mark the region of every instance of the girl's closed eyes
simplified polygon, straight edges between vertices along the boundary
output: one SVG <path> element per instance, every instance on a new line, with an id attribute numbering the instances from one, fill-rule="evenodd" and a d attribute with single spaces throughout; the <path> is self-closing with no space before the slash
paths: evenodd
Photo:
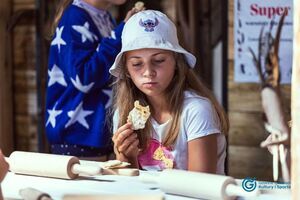
<path id="1" fill-rule="evenodd" d="M 132 61 L 131 66 L 136 67 L 140 67 L 144 64 L 141 62 L 133 62 Z"/>
<path id="2" fill-rule="evenodd" d="M 165 59 L 156 59 L 152 61 L 151 60 L 151 64 L 154 66 L 160 65 L 160 64 L 164 63 Z M 131 66 L 136 68 L 144 66 L 144 63 L 142 62 L 133 62 L 128 65 L 130 66 L 131 64 Z"/>
<path id="3" fill-rule="evenodd" d="M 156 64 L 160 64 L 164 62 L 165 60 L 165 58 L 162 58 L 158 59 L 154 59 L 153 63 Z"/>
<path id="4" fill-rule="evenodd" d="M 129 66 L 135 67 L 135 68 L 144 66 L 146 62 L 149 62 L 146 60 L 142 60 L 142 58 L 136 57 L 132 57 L 128 59 L 128 60 L 127 66 L 131 67 Z M 157 54 L 150 59 L 150 61 L 151 65 L 156 66 L 162 64 L 167 60 L 166 56 L 162 53 L 158 54 Z"/>

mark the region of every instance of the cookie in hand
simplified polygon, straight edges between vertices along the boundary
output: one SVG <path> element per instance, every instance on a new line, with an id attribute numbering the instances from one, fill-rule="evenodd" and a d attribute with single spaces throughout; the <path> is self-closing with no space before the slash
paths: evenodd
<path id="1" fill-rule="evenodd" d="M 135 101 L 134 104 L 134 108 L 129 112 L 128 119 L 127 121 L 132 123 L 133 130 L 136 130 L 145 128 L 145 125 L 151 113 L 150 114 L 150 110 L 149 106 L 144 106 L 140 105 L 139 101 Z"/>

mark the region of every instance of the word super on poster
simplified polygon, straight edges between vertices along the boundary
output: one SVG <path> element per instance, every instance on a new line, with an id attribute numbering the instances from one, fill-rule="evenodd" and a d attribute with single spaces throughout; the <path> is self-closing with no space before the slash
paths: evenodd
<path id="1" fill-rule="evenodd" d="M 292 9 L 293 0 L 235 0 L 234 9 L 234 82 L 260 82 L 254 60 L 255 56 L 261 64 L 261 68 L 264 73 L 265 69 L 265 66 L 268 50 L 276 37 L 277 28 L 282 15 L 285 15 L 281 32 L 278 52 L 280 71 L 280 83 L 291 83 L 292 64 L 293 36 L 293 7 Z M 259 46 L 259 41 L 261 41 L 260 49 Z"/>

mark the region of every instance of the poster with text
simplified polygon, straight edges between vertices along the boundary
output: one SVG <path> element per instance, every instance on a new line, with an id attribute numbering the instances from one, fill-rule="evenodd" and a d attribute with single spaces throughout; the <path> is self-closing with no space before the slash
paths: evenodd
<path id="1" fill-rule="evenodd" d="M 234 82 L 255 82 L 259 83 L 260 81 L 254 60 L 254 57 L 260 61 L 264 76 L 266 76 L 265 67 L 268 49 L 274 41 L 281 16 L 285 14 L 284 22 L 281 31 L 278 56 L 279 57 L 280 75 L 280 82 L 284 84 L 291 83 L 292 64 L 293 36 L 293 0 L 235 0 L 234 9 Z M 263 41 L 261 47 L 259 51 L 259 41 Z M 259 40 L 261 34 L 262 40 Z M 261 56 L 258 56 L 259 52 Z"/>

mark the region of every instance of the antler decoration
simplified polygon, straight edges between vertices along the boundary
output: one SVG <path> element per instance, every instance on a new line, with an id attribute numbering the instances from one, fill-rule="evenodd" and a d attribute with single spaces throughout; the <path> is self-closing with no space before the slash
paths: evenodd
<path id="1" fill-rule="evenodd" d="M 278 26 L 275 39 L 272 36 L 271 31 L 275 22 L 271 21 L 270 30 L 263 36 L 263 32 L 264 27 L 262 27 L 259 37 L 258 53 L 258 57 L 256 57 L 254 52 L 250 47 L 249 50 L 252 55 L 254 63 L 258 73 L 261 83 L 262 87 L 261 91 L 262 105 L 264 111 L 265 119 L 265 129 L 271 133 L 267 139 L 261 143 L 261 147 L 268 147 L 271 151 L 273 155 L 273 177 L 276 182 L 278 179 L 278 161 L 280 160 L 282 172 L 282 176 L 284 181 L 290 181 L 288 165 L 286 161 L 287 159 L 287 151 L 283 143 L 288 143 L 289 139 L 290 131 L 284 116 L 284 114 L 280 97 L 279 84 L 280 77 L 279 60 L 278 54 L 281 31 L 283 25 L 284 19 L 287 13 L 285 11 L 280 20 Z M 262 66 L 263 65 L 265 69 L 263 73 Z"/>

